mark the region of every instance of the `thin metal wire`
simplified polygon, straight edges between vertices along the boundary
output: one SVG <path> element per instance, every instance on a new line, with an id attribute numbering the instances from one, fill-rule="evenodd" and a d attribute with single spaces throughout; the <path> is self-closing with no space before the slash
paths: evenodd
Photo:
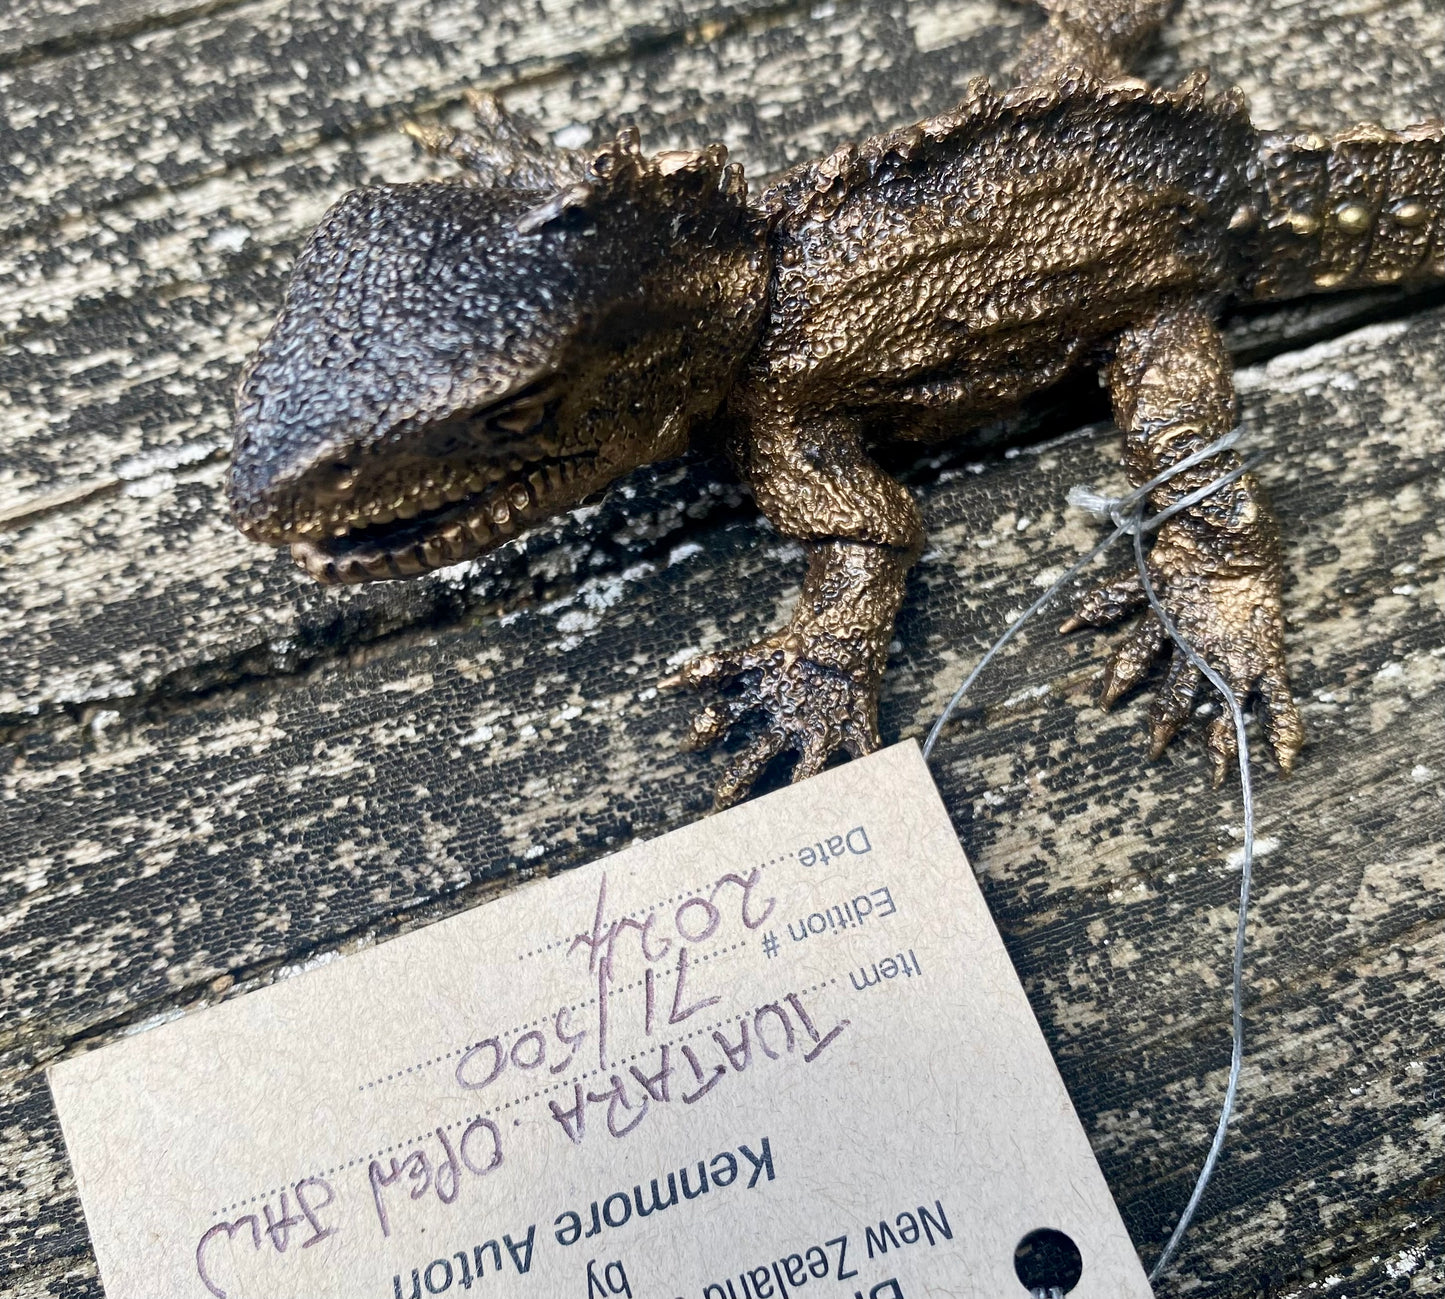
<path id="1" fill-rule="evenodd" d="M 1111 535 L 1097 545 L 1082 559 L 1072 566 L 998 638 L 952 696 L 929 732 L 922 749 L 924 760 L 929 760 L 940 734 L 966 693 L 997 654 L 1006 646 L 1029 619 L 1051 601 L 1068 582 L 1101 555 L 1128 530 L 1128 523 L 1119 525 Z"/>
<path id="2" fill-rule="evenodd" d="M 1069 492 L 1069 502 L 1113 519 L 1116 529 L 1052 584 L 991 646 L 950 699 L 924 741 L 923 756 L 928 761 L 942 731 L 979 675 L 1027 622 L 1125 533 L 1132 533 L 1136 565 L 1145 597 L 1170 639 L 1220 694 L 1230 713 L 1235 731 L 1244 819 L 1242 872 L 1232 969 L 1232 1047 L 1229 1077 L 1216 1131 L 1190 1197 L 1162 1253 L 1148 1275 L 1151 1285 L 1162 1275 L 1176 1253 L 1215 1170 L 1235 1106 L 1243 1059 L 1243 970 L 1255 844 L 1254 807 L 1245 722 L 1239 700 L 1225 680 L 1195 651 L 1161 603 L 1148 571 L 1143 545 L 1144 536 L 1174 515 L 1204 499 L 1240 477 L 1253 465 L 1243 464 L 1152 515 L 1145 517 L 1149 493 L 1184 471 L 1236 444 L 1243 432 L 1236 428 L 1120 498 L 1107 498 L 1077 486 Z M 1058 1287 L 1033 1290 L 1034 1299 L 1063 1299 Z"/>
<path id="3" fill-rule="evenodd" d="M 1161 1276 L 1173 1258 L 1193 1218 L 1219 1158 L 1236 1099 L 1243 1059 L 1243 969 L 1254 851 L 1254 809 L 1248 745 L 1242 709 L 1230 685 L 1189 645 L 1160 601 L 1146 568 L 1141 530 L 1134 533 L 1134 551 L 1144 590 L 1154 613 L 1176 645 L 1222 696 L 1231 714 L 1235 731 L 1244 820 L 1242 872 L 1232 970 L 1232 1044 L 1231 1063 L 1225 1096 L 1215 1134 L 1189 1200 L 1168 1242 L 1148 1276 L 1151 1285 Z"/>
<path id="4" fill-rule="evenodd" d="M 1115 531 L 1063 574 L 1052 586 L 1007 628 L 955 692 L 930 730 L 922 749 L 925 762 L 929 759 L 940 735 L 965 695 L 988 664 L 1010 642 L 1025 623 L 1044 607 L 1073 579 L 1123 535 L 1137 527 L 1152 530 L 1180 511 L 1191 506 L 1241 476 L 1249 467 L 1244 465 L 1201 488 L 1141 523 L 1138 518 L 1151 492 L 1179 474 L 1235 445 L 1242 435 L 1242 430 L 1235 429 L 1171 466 L 1154 478 L 1120 498 L 1106 498 L 1076 487 L 1069 494 L 1070 503 L 1113 518 L 1117 525 Z"/>

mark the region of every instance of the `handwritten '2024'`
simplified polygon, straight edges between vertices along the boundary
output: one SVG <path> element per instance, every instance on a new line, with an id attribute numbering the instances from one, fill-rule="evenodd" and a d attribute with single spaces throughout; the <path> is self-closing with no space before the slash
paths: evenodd
<path id="1" fill-rule="evenodd" d="M 718 996 L 691 999 L 687 991 L 692 948 L 721 936 L 732 918 L 720 903 L 736 903 L 736 918 L 746 932 L 758 929 L 773 912 L 777 900 L 757 898 L 762 867 L 745 874 L 725 873 L 708 890 L 696 892 L 668 911 L 655 906 L 640 920 L 631 915 L 612 916 L 608 906 L 608 877 L 601 878 L 591 927 L 574 935 L 565 955 L 586 952 L 589 979 L 595 981 L 595 996 L 574 1005 L 562 1005 L 550 1017 L 550 1032 L 534 1027 L 513 1036 L 495 1035 L 473 1044 L 461 1055 L 453 1075 L 463 1090 L 478 1091 L 495 1084 L 509 1068 L 528 1073 L 543 1069 L 554 1075 L 566 1072 L 589 1036 L 595 1038 L 599 1068 L 608 1066 L 610 1014 L 608 999 L 625 973 L 627 960 L 640 958 L 645 1001 L 644 1032 L 650 1037 L 659 1022 L 674 1026 L 719 1000 Z M 592 1029 L 577 1026 L 573 1017 L 585 1006 L 596 1006 Z M 676 964 L 659 978 L 659 967 L 677 948 Z M 625 941 L 628 935 L 636 935 L 635 949 Z M 657 987 L 671 979 L 671 989 Z"/>

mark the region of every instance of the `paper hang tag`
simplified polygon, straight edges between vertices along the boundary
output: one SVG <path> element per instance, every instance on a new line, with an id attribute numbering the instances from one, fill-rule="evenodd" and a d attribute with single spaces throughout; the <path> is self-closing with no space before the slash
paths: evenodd
<path id="1" fill-rule="evenodd" d="M 1028 1299 L 1015 1262 L 1022 1245 L 1035 1284 L 1066 1286 L 1073 1299 L 1146 1299 L 1150 1288 L 916 745 L 910 741 L 368 950 L 55 1066 L 50 1080 L 109 1299 L 420 1298 L 430 1295 L 666 1299 L 919 1299 L 928 1296 Z"/>

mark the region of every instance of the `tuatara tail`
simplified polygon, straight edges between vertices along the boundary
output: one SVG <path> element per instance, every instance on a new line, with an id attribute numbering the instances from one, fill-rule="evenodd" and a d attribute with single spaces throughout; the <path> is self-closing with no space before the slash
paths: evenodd
<path id="1" fill-rule="evenodd" d="M 1395 133 L 1373 125 L 1360 125 L 1331 139 L 1312 134 L 1273 133 L 1262 136 L 1260 155 L 1267 206 L 1260 232 L 1260 270 L 1249 286 L 1257 299 L 1282 298 L 1323 291 L 1445 279 L 1445 124 L 1436 119 Z"/>

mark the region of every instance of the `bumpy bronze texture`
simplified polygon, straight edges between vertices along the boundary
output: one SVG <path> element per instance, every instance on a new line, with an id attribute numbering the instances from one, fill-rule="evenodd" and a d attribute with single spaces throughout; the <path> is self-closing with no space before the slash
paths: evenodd
<path id="1" fill-rule="evenodd" d="M 803 593 L 786 627 L 737 652 L 702 655 L 672 679 L 711 693 L 689 737 L 700 747 L 741 726 L 749 735 L 718 787 L 720 806 L 740 799 L 775 755 L 793 751 L 795 780 L 879 745 L 875 701 L 906 573 L 922 545 L 921 519 L 910 494 L 869 457 L 880 441 L 937 441 L 1011 407 L 1083 364 L 1102 366 L 1136 485 L 1219 437 L 1236 418 L 1230 367 L 1215 321 L 1226 301 L 1445 277 L 1445 128 L 1437 121 L 1394 134 L 1369 125 L 1336 137 L 1256 132 L 1237 91 L 1211 97 L 1200 75 L 1170 92 L 1127 78 L 1123 65 L 1157 30 L 1168 0 L 1045 0 L 1050 20 L 1024 51 L 1015 88 L 1001 95 L 977 82 L 954 110 L 795 169 L 755 199 L 722 147 L 645 156 L 630 129 L 594 155 L 543 146 L 489 96 L 474 96 L 475 131 L 411 130 L 465 169 L 457 180 L 356 190 L 329 212 L 297 262 L 279 320 L 241 376 L 230 492 L 235 523 L 254 540 L 284 546 L 319 581 L 358 582 L 403 577 L 479 555 L 543 517 L 568 509 L 637 466 L 679 455 L 698 425 L 723 415 L 737 465 L 770 523 L 808 551 Z M 1287 770 L 1304 742 L 1284 663 L 1279 531 L 1257 481 L 1249 474 L 1161 527 L 1149 558 L 1154 582 L 1181 629 L 1241 695 L 1257 693 L 1272 751 Z M 1141 682 L 1166 639 L 1147 611 L 1105 669 L 1104 704 Z M 1176 654 L 1152 708 L 1152 749 L 1159 751 L 1189 716 L 1201 680 Z M 1064 628 L 1105 625 L 1144 607 L 1138 579 L 1126 574 L 1088 594 Z M 1155 492 L 1159 509 L 1238 464 L 1225 452 Z M 1218 774 L 1233 759 L 1233 729 L 1216 721 L 1206 739 Z"/>

